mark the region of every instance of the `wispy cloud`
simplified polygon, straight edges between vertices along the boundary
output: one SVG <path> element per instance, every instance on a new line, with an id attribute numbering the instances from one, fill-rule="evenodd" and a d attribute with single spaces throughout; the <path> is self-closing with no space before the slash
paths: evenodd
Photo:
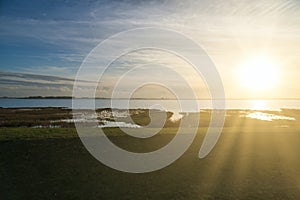
<path id="1" fill-rule="evenodd" d="M 34 74 L 16 73 L 0 71 L 0 88 L 1 86 L 0 96 L 27 96 L 43 94 L 46 96 L 52 96 L 50 95 L 59 96 L 71 96 L 74 82 L 74 79 L 61 77 L 57 76 L 50 76 Z M 87 80 L 77 80 L 83 88 L 88 88 L 88 85 L 92 83 Z"/>
<path id="2" fill-rule="evenodd" d="M 6 94 L 16 92 L 28 92 L 32 86 L 37 91 L 43 92 L 42 88 L 49 87 L 46 91 L 50 94 L 57 92 L 61 94 L 60 88 L 65 88 L 62 92 L 71 91 L 72 81 L 81 63 L 88 54 L 97 44 L 113 34 L 133 28 L 149 26 L 168 28 L 182 32 L 192 38 L 203 46 L 214 60 L 223 78 L 231 91 L 236 89 L 232 81 L 232 72 L 238 60 L 248 54 L 259 51 L 267 51 L 285 61 L 282 65 L 288 70 L 286 76 L 293 77 L 294 69 L 300 66 L 298 51 L 300 30 L 300 2 L 296 0 L 255 0 L 251 1 L 245 0 L 240 1 L 232 0 L 227 1 L 221 0 L 182 1 L 138 0 L 133 1 L 127 0 L 104 0 L 100 1 L 69 1 L 65 2 L 57 1 L 30 1 L 16 3 L 8 1 L 3 1 L 1 9 L 0 23 L 1 27 L 0 36 L 0 56 L 1 60 L 0 69 L 7 71 L 23 72 L 21 73 L 0 73 L 0 79 L 1 93 Z M 122 59 L 111 67 L 108 76 L 112 78 L 132 65 L 148 63 L 155 61 L 151 52 L 133 55 L 127 59 Z M 172 63 L 168 57 L 160 57 L 162 64 L 171 64 L 175 67 L 177 62 Z M 294 91 L 297 84 L 297 78 L 288 80 Z M 112 87 L 109 80 L 103 88 Z M 102 59 L 100 54 L 96 59 Z"/>

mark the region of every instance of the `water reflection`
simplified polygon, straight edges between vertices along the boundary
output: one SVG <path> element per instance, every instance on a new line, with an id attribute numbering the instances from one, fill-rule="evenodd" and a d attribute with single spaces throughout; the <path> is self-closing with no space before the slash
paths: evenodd
<path id="1" fill-rule="evenodd" d="M 252 110 L 267 110 L 267 101 L 265 100 L 253 100 L 252 105 Z"/>
<path id="2" fill-rule="evenodd" d="M 292 121 L 296 120 L 295 118 L 286 116 L 272 114 L 260 112 L 252 112 L 250 113 L 249 113 L 245 115 L 242 116 L 245 117 L 254 119 L 257 119 L 265 121 L 282 120 L 287 120 Z"/>
<path id="3" fill-rule="evenodd" d="M 98 125 L 99 128 L 112 127 L 117 127 L 132 128 L 140 128 L 142 127 L 136 124 L 133 124 L 124 122 L 120 122 L 110 121 L 103 120 L 102 123 L 104 124 Z"/>

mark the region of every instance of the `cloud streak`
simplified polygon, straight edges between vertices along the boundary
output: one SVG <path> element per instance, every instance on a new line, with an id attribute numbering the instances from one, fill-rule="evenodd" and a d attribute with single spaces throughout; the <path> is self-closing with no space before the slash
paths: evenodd
<path id="1" fill-rule="evenodd" d="M 47 92 L 44 96 L 49 96 L 53 95 L 56 96 L 71 96 L 74 82 L 74 79 L 70 78 L 66 78 L 57 76 L 50 76 L 33 74 L 19 73 L 6 72 L 0 71 L 0 87 L 2 88 L 0 92 L 0 96 L 10 96 L 10 94 L 15 94 L 12 96 L 30 96 L 38 94 Z M 85 80 L 77 80 L 82 88 L 88 88 L 91 83 L 93 82 Z M 30 91 L 27 95 L 24 91 Z"/>
<path id="2" fill-rule="evenodd" d="M 40 1 L 20 2 L 2 1 L 0 23 L 1 27 L 0 36 L 0 69 L 4 71 L 13 71 L 22 73 L 14 73 L 0 72 L 0 83 L 2 95 L 18 92 L 25 92 L 24 87 L 28 88 L 33 87 L 37 91 L 44 92 L 42 88 L 48 88 L 47 92 L 56 95 L 60 87 L 71 92 L 72 83 L 73 79 L 68 77 L 74 77 L 81 63 L 91 50 L 100 42 L 114 34 L 133 28 L 149 26 L 168 28 L 179 31 L 187 35 L 203 46 L 216 63 L 221 75 L 230 91 L 236 91 L 235 85 L 232 81 L 232 72 L 239 59 L 254 52 L 265 51 L 273 54 L 283 61 L 282 66 L 287 70 L 286 77 L 293 77 L 288 80 L 292 90 L 299 90 L 297 78 L 293 78 L 295 68 L 299 69 L 300 63 L 298 52 L 300 29 L 300 2 L 296 0 L 256 0 L 252 1 L 246 0 L 237 1 L 233 0 L 226 1 L 222 0 L 203 0 L 199 1 L 189 0 L 183 3 L 179 0 L 170 1 L 150 0 L 125 0 L 103 1 Z M 154 55 L 148 52 L 148 54 L 137 54 L 134 58 L 124 59 L 113 66 L 109 72 L 108 77 L 112 78 L 117 74 L 134 64 L 144 64 L 154 61 L 148 58 Z M 113 87 L 106 82 L 104 88 Z M 96 58 L 101 60 L 101 54 Z"/>

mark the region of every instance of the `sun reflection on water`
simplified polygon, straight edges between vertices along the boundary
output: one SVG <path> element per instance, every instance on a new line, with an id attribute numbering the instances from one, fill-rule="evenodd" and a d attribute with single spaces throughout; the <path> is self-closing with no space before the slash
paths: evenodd
<path id="1" fill-rule="evenodd" d="M 260 112 L 251 112 L 253 113 L 249 113 L 243 116 L 245 117 L 255 119 L 257 119 L 265 121 L 281 120 L 285 120 L 292 121 L 296 120 L 295 118 L 286 116 L 272 114 Z"/>
<path id="2" fill-rule="evenodd" d="M 252 103 L 252 110 L 266 110 L 268 109 L 268 105 L 266 100 L 253 100 Z"/>

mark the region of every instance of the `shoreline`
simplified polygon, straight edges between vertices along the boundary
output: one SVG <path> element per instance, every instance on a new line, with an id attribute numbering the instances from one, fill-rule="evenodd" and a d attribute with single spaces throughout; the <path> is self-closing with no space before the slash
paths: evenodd
<path id="1" fill-rule="evenodd" d="M 173 127 L 179 127 L 182 121 L 186 121 L 187 125 L 192 126 L 196 124 L 200 127 L 206 127 L 210 126 L 212 109 L 200 109 L 199 112 L 174 112 L 155 109 L 120 109 L 100 108 L 95 110 L 81 109 L 71 110 L 73 109 L 62 107 L 37 107 L 33 108 L 24 107 L 20 108 L 0 108 L 0 128 L 5 127 L 47 128 L 74 128 L 76 123 L 89 123 L 94 125 L 97 124 L 99 128 L 112 127 L 119 127 L 138 128 L 147 127 L 150 123 L 152 127 L 162 127 L 166 128 Z M 300 109 L 264 110 L 234 109 L 228 109 L 226 111 L 224 127 L 241 127 L 246 125 L 249 126 L 278 126 L 297 127 L 300 119 Z"/>

